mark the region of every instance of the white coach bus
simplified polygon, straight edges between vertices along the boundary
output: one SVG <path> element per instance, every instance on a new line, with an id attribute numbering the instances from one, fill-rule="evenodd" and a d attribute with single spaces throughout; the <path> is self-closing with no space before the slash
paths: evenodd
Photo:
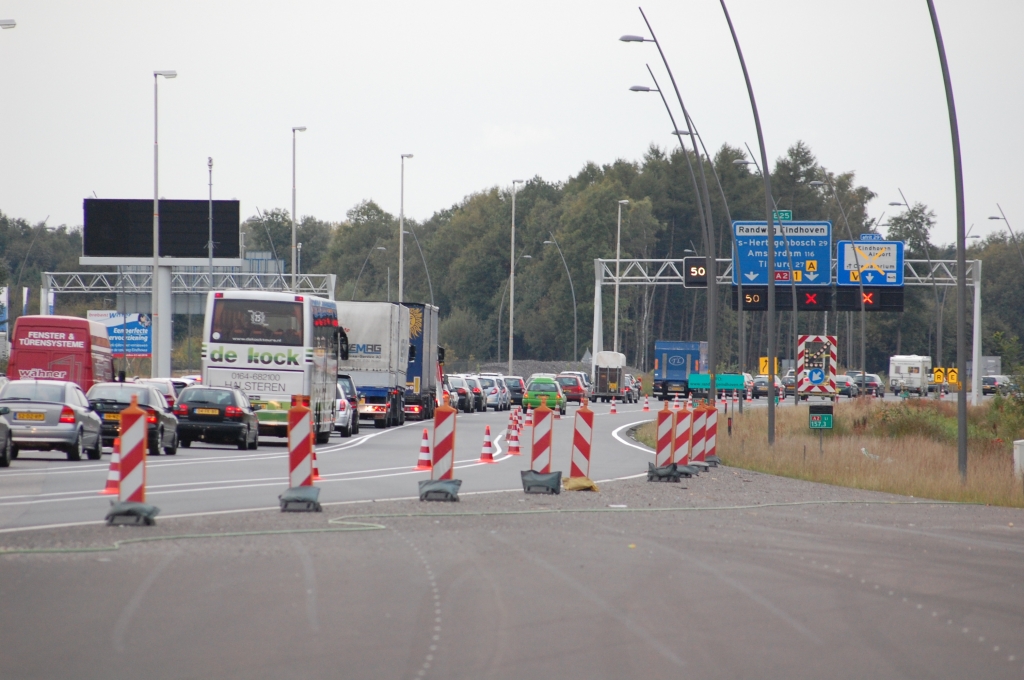
<path id="1" fill-rule="evenodd" d="M 309 395 L 317 443 L 327 443 L 335 421 L 338 358 L 347 354 L 347 338 L 339 325 L 336 302 L 318 297 L 284 292 L 269 292 L 242 290 L 210 291 L 207 299 L 202 348 L 202 383 L 212 387 L 234 387 L 244 392 L 257 412 L 260 436 L 287 436 L 287 412 L 291 405 L 293 395 Z"/>

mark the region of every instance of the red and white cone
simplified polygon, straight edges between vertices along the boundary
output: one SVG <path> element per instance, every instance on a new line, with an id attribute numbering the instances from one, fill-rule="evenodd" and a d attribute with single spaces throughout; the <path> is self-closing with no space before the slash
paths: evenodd
<path id="1" fill-rule="evenodd" d="M 483 463 L 493 463 L 497 462 L 493 458 L 493 446 L 491 438 L 490 426 L 488 424 L 485 429 L 484 439 L 482 446 L 481 455 L 478 462 Z"/>
<path id="2" fill-rule="evenodd" d="M 678 394 L 676 394 L 673 398 L 672 406 L 673 410 L 678 410 L 680 407 Z"/>
<path id="3" fill-rule="evenodd" d="M 611 400 L 610 414 L 617 414 L 616 404 L 616 400 L 614 396 Z"/>
<path id="4" fill-rule="evenodd" d="M 752 389 L 748 388 L 746 392 L 746 402 L 751 404 L 753 400 Z"/>
<path id="5" fill-rule="evenodd" d="M 513 428 L 508 430 L 507 438 L 508 446 L 508 454 L 516 456 L 521 455 L 519 444 L 518 430 Z"/>
<path id="6" fill-rule="evenodd" d="M 113 447 L 113 451 L 111 455 L 111 460 L 105 487 L 98 493 L 101 495 L 118 495 L 120 486 L 120 437 L 114 439 Z"/>
<path id="7" fill-rule="evenodd" d="M 312 481 L 320 481 L 321 477 L 318 469 L 318 465 L 315 447 L 316 441 L 316 435 L 314 431 L 312 416 L 310 416 L 310 430 L 309 441 L 312 465 Z"/>
<path id="8" fill-rule="evenodd" d="M 513 430 L 517 428 L 517 422 L 516 411 L 514 408 L 509 415 L 509 421 L 507 426 L 507 430 L 511 432 Z"/>
<path id="9" fill-rule="evenodd" d="M 532 418 L 531 409 L 527 406 L 525 420 L 523 423 L 524 428 L 528 427 L 532 427 Z"/>
<path id="10" fill-rule="evenodd" d="M 432 469 L 432 458 L 430 450 L 430 441 L 427 428 L 424 428 L 417 464 L 413 469 L 427 471 Z"/>
<path id="11" fill-rule="evenodd" d="M 645 397 L 644 405 L 642 411 L 645 412 L 649 412 L 650 410 L 649 402 L 649 398 L 650 397 L 646 396 Z"/>

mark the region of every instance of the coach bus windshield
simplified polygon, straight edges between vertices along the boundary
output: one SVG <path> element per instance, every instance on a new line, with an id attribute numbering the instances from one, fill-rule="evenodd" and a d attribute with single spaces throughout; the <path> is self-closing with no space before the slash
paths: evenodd
<path id="1" fill-rule="evenodd" d="M 286 346 L 301 346 L 303 342 L 303 308 L 301 302 L 275 301 L 244 299 L 223 299 L 215 300 L 210 338 L 212 342 Z"/>

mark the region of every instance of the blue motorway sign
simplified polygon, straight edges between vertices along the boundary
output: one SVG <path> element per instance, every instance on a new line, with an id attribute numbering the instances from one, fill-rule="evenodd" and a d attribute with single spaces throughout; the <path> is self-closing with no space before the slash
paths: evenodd
<path id="1" fill-rule="evenodd" d="M 831 284 L 831 221 L 794 221 L 775 224 L 774 247 L 775 282 L 785 284 L 827 286 Z M 767 276 L 768 272 L 767 223 L 763 221 L 735 221 L 733 225 L 735 240 L 733 268 L 733 285 L 737 285 L 742 274 L 742 284 L 764 286 L 768 284 Z"/>
<path id="2" fill-rule="evenodd" d="M 896 287 L 904 285 L 904 242 L 871 240 L 869 241 L 841 241 L 837 243 L 837 285 L 850 286 L 889 286 Z"/>

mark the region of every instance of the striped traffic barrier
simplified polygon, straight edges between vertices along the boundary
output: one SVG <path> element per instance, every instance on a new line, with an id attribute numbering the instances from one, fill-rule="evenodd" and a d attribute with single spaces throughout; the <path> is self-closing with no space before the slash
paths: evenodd
<path id="1" fill-rule="evenodd" d="M 427 428 L 424 428 L 423 430 L 417 465 L 412 469 L 417 470 L 426 471 L 432 469 L 432 462 L 430 450 L 430 442 Z"/>
<path id="2" fill-rule="evenodd" d="M 533 411 L 533 427 L 531 447 L 531 470 L 542 473 L 551 473 L 551 468 L 552 416 L 552 410 L 546 406 L 546 397 L 542 397 L 542 404 Z"/>
<path id="3" fill-rule="evenodd" d="M 679 411 L 676 416 L 675 432 L 673 446 L 673 460 L 680 469 L 689 466 L 690 454 L 691 435 L 693 412 L 685 408 Z"/>
<path id="4" fill-rule="evenodd" d="M 300 511 L 305 512 L 320 511 L 321 507 L 318 501 L 319 488 L 314 486 L 314 442 L 311 412 L 302 395 L 294 395 L 292 401 L 292 405 L 287 414 L 288 429 L 287 436 L 289 455 L 289 488 L 279 496 L 281 510 L 285 512 Z"/>
<path id="5" fill-rule="evenodd" d="M 705 441 L 708 410 L 706 406 L 702 405 L 693 410 L 693 414 L 691 438 L 691 447 L 690 464 L 697 463 L 703 464 L 705 456 Z"/>
<path id="6" fill-rule="evenodd" d="M 707 417 L 705 430 L 704 461 L 713 466 L 717 466 L 720 461 L 716 454 L 718 409 L 712 409 L 707 412 Z"/>
<path id="7" fill-rule="evenodd" d="M 121 473 L 119 488 L 119 502 L 145 503 L 147 437 L 148 431 L 145 411 L 139 408 L 136 395 L 132 395 L 131 404 L 120 414 L 122 456 L 120 461 Z"/>
<path id="8" fill-rule="evenodd" d="M 484 438 L 480 457 L 478 462 L 492 464 L 496 462 L 493 457 L 494 449 L 491 437 L 490 427 L 488 424 L 485 428 Z"/>
<path id="9" fill-rule="evenodd" d="M 146 503 L 146 465 L 148 438 L 147 412 L 138 407 L 138 395 L 132 395 L 130 405 L 120 413 L 120 437 L 121 453 L 119 463 L 120 470 L 118 490 L 118 502 L 113 504 L 106 516 L 107 523 L 113 525 L 117 524 L 152 525 L 159 509 Z"/>
<path id="10" fill-rule="evenodd" d="M 591 456 L 594 418 L 594 412 L 588 408 L 587 400 L 583 399 L 581 406 L 576 413 L 570 463 L 570 478 L 589 478 L 589 469 Z"/>
<path id="11" fill-rule="evenodd" d="M 454 409 L 442 407 L 435 411 L 433 460 L 431 480 L 449 480 L 453 478 L 453 471 L 456 425 L 455 413 Z"/>
<path id="12" fill-rule="evenodd" d="M 105 487 L 98 493 L 101 495 L 119 495 L 120 479 L 120 439 L 118 436 L 113 443 L 113 449 Z"/>
<path id="13" fill-rule="evenodd" d="M 669 410 L 667 401 L 661 410 L 657 412 L 657 432 L 655 466 L 659 468 L 667 466 L 673 462 L 674 434 L 677 411 Z"/>

